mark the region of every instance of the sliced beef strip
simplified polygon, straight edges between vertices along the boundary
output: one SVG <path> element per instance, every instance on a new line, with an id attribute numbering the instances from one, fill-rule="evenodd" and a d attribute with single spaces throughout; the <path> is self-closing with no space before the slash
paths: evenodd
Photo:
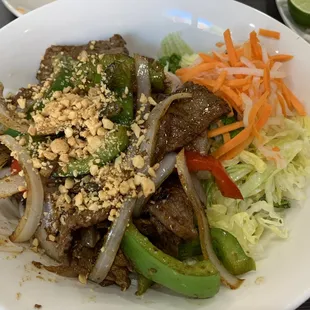
<path id="1" fill-rule="evenodd" d="M 92 269 L 96 261 L 98 255 L 99 247 L 91 249 L 86 247 L 84 247 L 77 243 L 75 247 L 72 252 L 72 260 L 70 265 L 49 266 L 45 266 L 38 262 L 33 262 L 34 266 L 40 269 L 43 268 L 50 272 L 55 273 L 62 276 L 75 278 L 81 275 L 88 276 Z M 120 249 L 119 249 L 112 266 L 106 278 L 100 285 L 105 286 L 116 284 L 123 290 L 128 289 L 131 283 L 129 276 L 132 269 L 130 264 Z"/>
<path id="2" fill-rule="evenodd" d="M 157 247 L 165 253 L 171 256 L 176 257 L 178 256 L 178 249 L 180 242 L 181 244 L 182 239 L 169 230 L 154 216 L 150 216 L 150 218 L 146 219 L 134 219 L 134 223 L 139 231 L 144 235 L 149 238 L 150 241 Z"/>
<path id="3" fill-rule="evenodd" d="M 167 229 L 171 231 L 177 236 L 185 240 L 192 240 L 198 237 L 198 233 L 196 228 L 194 225 L 194 219 L 192 207 L 183 189 L 177 176 L 172 176 L 162 186 L 159 192 L 153 196 L 151 201 L 148 203 L 147 208 L 149 210 L 150 214 L 157 218 L 165 227 Z"/>
<path id="4" fill-rule="evenodd" d="M 129 288 L 131 281 L 129 277 L 129 274 L 132 269 L 130 264 L 129 262 L 121 250 L 119 248 L 117 255 L 111 268 L 106 278 L 100 285 L 105 286 L 112 285 L 110 284 L 115 284 L 119 286 L 123 291 Z"/>
<path id="5" fill-rule="evenodd" d="M 32 88 L 21 88 L 18 92 L 18 93 L 11 97 L 11 102 L 13 105 L 18 107 L 18 99 L 25 99 L 26 101 L 26 107 L 28 107 L 33 104 L 34 100 L 32 98 L 34 91 Z"/>
<path id="6" fill-rule="evenodd" d="M 114 36 L 107 40 L 100 40 L 95 42 L 95 44 L 90 42 L 85 45 L 71 46 L 67 46 L 57 45 L 49 47 L 46 51 L 42 61 L 41 60 L 40 68 L 37 74 L 37 79 L 41 82 L 47 79 L 52 74 L 53 70 L 52 61 L 53 63 L 53 58 L 61 53 L 64 55 L 70 56 L 74 59 L 77 59 L 80 53 L 84 50 L 90 55 L 97 54 L 117 54 L 121 53 L 128 54 L 128 51 L 126 47 L 126 43 L 124 39 L 119 34 L 115 34 Z"/>
<path id="7" fill-rule="evenodd" d="M 180 149 L 188 144 L 202 133 L 206 131 L 211 123 L 230 111 L 228 104 L 222 99 L 213 94 L 205 87 L 189 82 L 188 82 L 176 92 L 187 92 L 192 94 L 192 98 L 178 100 L 173 103 L 172 104 L 163 118 L 158 133 L 158 138 L 154 156 L 155 163 L 159 161 L 168 153 Z"/>
<path id="8" fill-rule="evenodd" d="M 70 247 L 73 239 L 73 232 L 81 228 L 86 228 L 91 226 L 96 225 L 104 221 L 108 218 L 110 210 L 109 207 L 105 209 L 101 209 L 96 212 L 85 210 L 87 211 L 78 212 L 77 210 L 68 212 L 65 222 L 65 225 L 61 224 L 60 226 L 58 239 L 57 244 L 60 256 L 64 256 Z"/>

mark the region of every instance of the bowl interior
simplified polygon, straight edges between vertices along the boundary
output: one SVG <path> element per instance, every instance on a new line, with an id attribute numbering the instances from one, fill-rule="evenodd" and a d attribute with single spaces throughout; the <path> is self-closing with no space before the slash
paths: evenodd
<path id="1" fill-rule="evenodd" d="M 281 31 L 281 41 L 263 40 L 271 52 L 292 54 L 296 57 L 285 69 L 291 74 L 288 78 L 291 87 L 304 103 L 309 102 L 310 90 L 308 83 L 310 79 L 310 45 L 287 28 L 269 17 L 237 2 L 228 0 L 213 1 L 161 0 L 154 1 L 126 0 L 94 0 L 92 1 L 58 1 L 28 14 L 13 22 L 0 31 L 0 80 L 5 85 L 6 91 L 15 91 L 19 88 L 35 82 L 35 74 L 45 49 L 52 44 L 79 44 L 94 40 L 107 38 L 115 33 L 123 35 L 127 42 L 131 53 L 137 52 L 149 56 L 156 56 L 162 38 L 170 32 L 179 31 L 184 39 L 197 51 L 207 51 L 222 39 L 222 32 L 229 27 L 236 41 L 245 41 L 252 29 L 265 28 Z M 310 235 L 310 226 L 308 222 L 310 212 L 308 201 L 302 206 L 296 206 L 287 214 L 287 224 L 291 232 L 288 240 L 284 241 L 276 240 L 271 242 L 266 250 L 266 257 L 257 263 L 257 271 L 247 275 L 245 284 L 238 291 L 230 291 L 223 287 L 218 295 L 210 300 L 191 300 L 157 289 L 150 291 L 140 299 L 134 295 L 135 287 L 124 293 L 115 287 L 102 288 L 92 284 L 84 286 L 75 280 L 65 279 L 37 270 L 30 265 L 31 261 L 40 259 L 36 254 L 27 251 L 15 259 L 7 253 L 0 253 L 0 265 L 4 281 L 0 282 L 1 297 L 0 309 L 32 309 L 35 304 L 40 304 L 46 309 L 55 309 L 56 305 L 68 309 L 100 309 L 104 306 L 113 309 L 140 309 L 164 307 L 168 309 L 198 309 L 208 306 L 217 309 L 292 309 L 310 296 L 309 276 L 310 249 L 304 243 L 304 237 Z M 19 301 L 16 297 L 17 293 L 21 293 Z M 256 281 L 258 277 L 263 277 L 260 281 Z"/>

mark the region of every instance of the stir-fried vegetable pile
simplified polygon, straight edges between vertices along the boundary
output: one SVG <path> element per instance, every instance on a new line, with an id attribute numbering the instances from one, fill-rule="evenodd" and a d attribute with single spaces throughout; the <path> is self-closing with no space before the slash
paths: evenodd
<path id="1" fill-rule="evenodd" d="M 179 34 L 170 34 L 163 40 L 159 61 L 140 55 L 129 56 L 124 39 L 118 34 L 106 41 L 92 41 L 82 46 L 51 46 L 46 52 L 37 75 L 38 83 L 4 99 L 2 86 L 0 101 L 1 182 L 0 198 L 5 199 L 6 205 L 20 215 L 19 223 L 9 238 L 14 242 L 30 241 L 35 252 L 42 250 L 58 262 L 57 266 L 48 266 L 35 262 L 35 266 L 65 276 L 76 277 L 84 284 L 88 279 L 104 286 L 115 284 L 125 291 L 130 285 L 130 273 L 134 272 L 138 279 L 137 295 L 144 294 L 155 282 L 187 297 L 206 298 L 214 296 L 219 290 L 221 282 L 233 290 L 237 288 L 245 281 L 238 276 L 256 269 L 254 258 L 258 252 L 261 238 L 267 230 L 281 238 L 288 237 L 283 218 L 293 199 L 299 201 L 305 198 L 304 189 L 310 170 L 310 121 L 301 102 L 285 84 L 286 73 L 281 71 L 282 63 L 294 57 L 285 54 L 270 55 L 260 41 L 255 30 L 243 45 L 235 45 L 228 29 L 224 34 L 224 41 L 217 44 L 218 49 L 210 53 L 195 53 L 181 38 Z M 260 28 L 259 35 L 280 39 L 280 33 Z"/>

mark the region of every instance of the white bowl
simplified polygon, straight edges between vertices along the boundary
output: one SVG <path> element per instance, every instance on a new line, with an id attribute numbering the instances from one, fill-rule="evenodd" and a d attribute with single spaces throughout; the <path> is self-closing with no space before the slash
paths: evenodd
<path id="1" fill-rule="evenodd" d="M 31 11 L 49 3 L 55 0 L 1 0 L 4 4 L 12 13 L 18 17 L 19 17 Z"/>
<path id="2" fill-rule="evenodd" d="M 181 31 L 182 36 L 197 50 L 206 51 L 222 40 L 221 33 L 227 28 L 231 28 L 234 39 L 240 41 L 247 39 L 248 35 L 252 30 L 260 27 L 281 31 L 281 41 L 264 40 L 270 50 L 296 55 L 294 59 L 287 67 L 291 75 L 289 79 L 290 85 L 302 101 L 306 102 L 310 97 L 310 45 L 282 24 L 259 12 L 237 2 L 229 0 L 214 1 L 208 0 L 159 0 L 153 1 L 131 0 L 93 1 L 58 1 L 39 9 L 24 16 L 0 30 L 0 79 L 8 90 L 15 90 L 30 83 L 36 83 L 35 74 L 44 51 L 50 44 L 77 44 L 93 40 L 107 38 L 115 33 L 120 33 L 126 38 L 130 52 L 137 52 L 150 56 L 155 56 L 162 38 L 171 31 Z M 93 284 L 85 286 L 74 280 L 66 279 L 42 272 L 38 276 L 38 270 L 31 266 L 31 260 L 39 258 L 33 252 L 26 252 L 14 259 L 7 259 L 8 254 L 1 254 L 0 309 L 33 309 L 34 304 L 41 304 L 44 310 L 48 310 L 60 308 L 68 310 L 95 309 L 158 309 L 201 309 L 201 308 L 238 310 L 247 309 L 293 309 L 310 297 L 310 248 L 306 240 L 310 234 L 310 209 L 307 201 L 303 207 L 296 206 L 288 213 L 287 221 L 291 236 L 285 241 L 275 241 L 269 245 L 266 258 L 257 263 L 257 271 L 247 275 L 245 283 L 239 290 L 231 291 L 223 287 L 215 298 L 208 300 L 196 300 L 183 298 L 172 293 L 151 290 L 141 298 L 134 296 L 135 287 L 126 292 L 122 292 L 116 287 L 102 288 Z M 57 283 L 51 282 L 47 279 L 56 279 Z M 21 293 L 19 301 L 16 297 L 17 293 Z M 255 280 L 259 277 L 263 277 L 260 282 Z"/>

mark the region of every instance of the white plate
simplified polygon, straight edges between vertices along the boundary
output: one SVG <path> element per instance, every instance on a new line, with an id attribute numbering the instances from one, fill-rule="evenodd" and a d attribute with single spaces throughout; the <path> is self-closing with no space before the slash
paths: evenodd
<path id="1" fill-rule="evenodd" d="M 289 11 L 288 6 L 288 1 L 286 0 L 275 0 L 276 3 L 280 14 L 285 24 L 293 30 L 304 39 L 310 43 L 310 28 L 306 28 L 297 24 L 293 19 Z"/>
<path id="2" fill-rule="evenodd" d="M 294 59 L 287 67 L 292 76 L 287 80 L 303 102 L 307 101 L 310 108 L 310 59 L 310 45 L 284 25 L 261 13 L 237 2 L 229 0 L 190 0 L 156 0 L 152 1 L 132 0 L 103 0 L 79 1 L 59 1 L 34 11 L 16 20 L 0 30 L 0 79 L 8 89 L 15 89 L 35 82 L 35 74 L 42 55 L 47 47 L 52 44 L 76 44 L 98 39 L 107 38 L 115 33 L 124 35 L 130 51 L 155 56 L 161 40 L 169 32 L 180 31 L 183 37 L 197 50 L 206 51 L 222 40 L 221 32 L 227 28 L 231 29 L 235 40 L 240 41 L 247 39 L 250 32 L 259 27 L 281 31 L 282 41 L 268 39 L 264 40 L 270 50 L 296 55 Z M 116 287 L 103 288 L 91 284 L 84 286 L 76 280 L 65 279 L 46 273 L 38 276 L 38 271 L 31 267 L 31 259 L 39 260 L 35 253 L 27 252 L 14 259 L 8 259 L 9 254 L 1 254 L 0 259 L 1 280 L 0 285 L 0 309 L 29 310 L 36 304 L 42 305 L 44 310 L 53 310 L 58 308 L 79 310 L 126 309 L 130 310 L 151 309 L 183 310 L 188 309 L 217 309 L 240 310 L 246 309 L 261 310 L 278 310 L 294 309 L 310 296 L 310 247 L 307 241 L 310 234 L 310 209 L 308 200 L 302 208 L 297 206 L 288 213 L 287 219 L 290 236 L 287 241 L 273 241 L 268 248 L 267 257 L 257 263 L 257 271 L 247 275 L 245 283 L 239 290 L 231 291 L 223 287 L 215 298 L 208 300 L 196 300 L 183 298 L 172 293 L 151 290 L 140 299 L 134 295 L 135 288 L 131 287 L 129 291 L 123 293 Z M 16 299 L 16 293 L 21 293 L 20 300 Z M 56 284 L 47 279 L 58 279 Z M 263 277 L 263 281 L 255 281 L 259 277 Z"/>
<path id="3" fill-rule="evenodd" d="M 12 13 L 18 17 L 23 15 L 31 11 L 49 3 L 56 0 L 1 0 L 4 4 Z"/>

